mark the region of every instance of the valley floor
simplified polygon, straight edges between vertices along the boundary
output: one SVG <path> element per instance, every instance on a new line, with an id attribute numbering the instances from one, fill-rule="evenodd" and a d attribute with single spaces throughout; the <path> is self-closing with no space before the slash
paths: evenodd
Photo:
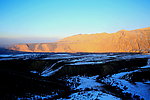
<path id="1" fill-rule="evenodd" d="M 13 54 L 0 54 L 0 73 L 1 73 L 0 77 L 2 81 L 2 86 L 1 84 L 0 89 L 7 92 L 0 92 L 0 98 L 12 100 L 16 99 L 21 100 L 27 99 L 28 100 L 47 100 L 51 99 L 58 100 L 122 100 L 122 99 L 126 100 L 130 99 L 131 100 L 150 100 L 150 55 L 148 54 L 119 53 L 59 53 L 27 53 Z"/>

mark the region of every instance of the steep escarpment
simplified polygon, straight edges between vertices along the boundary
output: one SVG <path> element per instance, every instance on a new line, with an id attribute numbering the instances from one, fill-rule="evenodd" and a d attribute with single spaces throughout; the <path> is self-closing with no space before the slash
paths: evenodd
<path id="1" fill-rule="evenodd" d="M 147 28 L 146 28 L 128 31 L 126 30 L 121 30 L 115 33 L 110 33 L 112 34 L 106 33 L 87 34 L 81 34 L 68 37 L 65 38 L 57 42 L 51 43 L 41 43 L 19 44 L 14 46 L 9 49 L 18 51 L 35 52 L 150 52 L 150 27 L 149 27 Z"/>

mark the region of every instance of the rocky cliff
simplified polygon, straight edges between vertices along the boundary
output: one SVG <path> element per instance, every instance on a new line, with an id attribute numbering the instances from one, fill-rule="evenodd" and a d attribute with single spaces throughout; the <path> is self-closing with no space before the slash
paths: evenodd
<path id="1" fill-rule="evenodd" d="M 30 52 L 74 52 L 72 53 L 77 52 L 150 52 L 150 27 L 146 28 L 145 28 L 134 30 L 129 31 L 125 30 L 121 30 L 115 33 L 105 33 L 87 34 L 81 34 L 68 37 L 65 38 L 57 42 L 49 43 L 38 43 L 20 44 L 16 45 L 10 48 L 12 50 Z"/>

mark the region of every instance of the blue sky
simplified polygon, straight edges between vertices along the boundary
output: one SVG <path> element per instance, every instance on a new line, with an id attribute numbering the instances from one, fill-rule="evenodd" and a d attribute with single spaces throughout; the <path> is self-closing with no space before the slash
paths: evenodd
<path id="1" fill-rule="evenodd" d="M 0 38 L 35 38 L 61 38 L 73 35 L 82 33 L 83 34 L 96 33 L 107 32 L 112 33 L 118 31 L 122 29 L 130 30 L 147 27 L 150 27 L 150 0 L 0 0 Z"/>

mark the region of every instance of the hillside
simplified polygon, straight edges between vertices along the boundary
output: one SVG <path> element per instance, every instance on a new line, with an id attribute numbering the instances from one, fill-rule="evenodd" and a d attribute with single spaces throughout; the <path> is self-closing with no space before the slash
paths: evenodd
<path id="1" fill-rule="evenodd" d="M 81 34 L 68 37 L 58 41 L 59 42 L 43 43 L 38 43 L 20 44 L 16 45 L 10 48 L 12 50 L 30 52 L 74 52 L 72 53 L 77 52 L 150 52 L 150 27 L 146 28 L 145 28 L 128 31 L 126 30 L 121 30 L 115 33 L 105 33 L 87 34 Z"/>

